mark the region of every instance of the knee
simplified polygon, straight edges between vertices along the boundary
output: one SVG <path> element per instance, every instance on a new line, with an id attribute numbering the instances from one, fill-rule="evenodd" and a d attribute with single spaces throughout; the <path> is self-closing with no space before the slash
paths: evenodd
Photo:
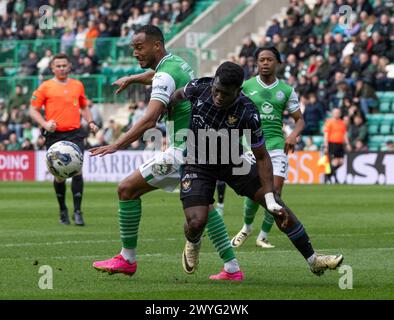
<path id="1" fill-rule="evenodd" d="M 138 198 L 138 196 L 134 189 L 132 185 L 126 181 L 121 181 L 118 186 L 118 196 L 120 200 L 132 200 Z"/>
<path id="2" fill-rule="evenodd" d="M 207 221 L 204 218 L 195 216 L 188 221 L 188 224 L 189 230 L 194 230 L 192 231 L 198 232 L 204 229 Z"/>

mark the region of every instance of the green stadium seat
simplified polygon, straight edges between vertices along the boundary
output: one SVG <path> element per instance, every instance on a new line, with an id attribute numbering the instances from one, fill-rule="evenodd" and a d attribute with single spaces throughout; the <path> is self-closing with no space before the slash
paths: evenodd
<path id="1" fill-rule="evenodd" d="M 368 126 L 368 130 L 369 134 L 375 135 L 378 134 L 379 130 L 379 125 L 377 124 L 371 124 Z"/>
<path id="2" fill-rule="evenodd" d="M 368 123 L 372 125 L 372 124 L 376 124 L 379 125 L 383 119 L 384 117 L 384 115 L 382 114 L 367 114 L 367 119 Z"/>
<path id="3" fill-rule="evenodd" d="M 380 146 L 378 145 L 372 145 L 368 144 L 368 150 L 371 151 L 380 151 Z"/>
<path id="4" fill-rule="evenodd" d="M 313 143 L 317 145 L 320 149 L 320 147 L 323 143 L 324 141 L 324 137 L 319 135 L 320 136 L 312 136 Z"/>
<path id="5" fill-rule="evenodd" d="M 384 113 L 391 112 L 391 101 L 384 101 L 379 103 L 379 111 Z"/>
<path id="6" fill-rule="evenodd" d="M 380 134 L 385 135 L 391 134 L 392 133 L 391 130 L 391 124 L 382 124 L 380 127 Z"/>

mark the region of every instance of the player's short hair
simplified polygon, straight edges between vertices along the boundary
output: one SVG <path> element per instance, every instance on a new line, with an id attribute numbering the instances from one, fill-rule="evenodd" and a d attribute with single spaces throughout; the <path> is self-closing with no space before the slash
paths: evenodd
<path id="1" fill-rule="evenodd" d="M 153 25 L 144 25 L 136 30 L 135 33 L 135 34 L 144 33 L 149 37 L 155 40 L 160 41 L 164 46 L 164 37 L 162 31 L 157 27 Z"/>
<path id="2" fill-rule="evenodd" d="M 50 63 L 50 66 L 52 66 L 53 62 L 57 59 L 65 59 L 69 62 L 71 62 L 70 59 L 67 54 L 63 53 L 58 53 L 60 54 L 56 54 L 52 59 Z"/>
<path id="3" fill-rule="evenodd" d="M 234 86 L 241 87 L 243 83 L 244 79 L 244 72 L 242 68 L 237 64 L 232 62 L 227 61 L 227 62 L 222 63 L 218 68 L 215 74 L 215 78 L 218 77 L 221 84 L 225 86 Z"/>
<path id="4" fill-rule="evenodd" d="M 275 56 L 278 62 L 278 63 L 282 63 L 280 52 L 274 47 L 272 46 L 267 46 L 263 47 L 260 47 L 255 50 L 254 56 L 257 61 L 259 54 L 263 51 L 271 51 Z"/>

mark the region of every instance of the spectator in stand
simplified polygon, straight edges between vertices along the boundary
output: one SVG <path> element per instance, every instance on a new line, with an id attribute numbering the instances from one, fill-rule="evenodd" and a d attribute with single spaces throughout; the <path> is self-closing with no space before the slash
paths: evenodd
<path id="1" fill-rule="evenodd" d="M 242 47 L 240 52 L 239 57 L 241 57 L 243 56 L 247 58 L 249 57 L 253 57 L 257 47 L 255 43 L 252 39 L 250 35 L 249 35 L 244 38 Z"/>
<path id="2" fill-rule="evenodd" d="M 88 49 L 93 47 L 96 39 L 99 36 L 100 32 L 96 25 L 96 21 L 90 20 L 88 22 L 88 27 L 85 40 L 85 44 L 84 48 Z"/>
<path id="3" fill-rule="evenodd" d="M 70 28 L 66 28 L 65 31 L 61 37 L 61 52 L 70 53 L 70 51 L 74 44 L 75 39 L 75 35 L 74 34 Z"/>
<path id="4" fill-rule="evenodd" d="M 72 73 L 75 73 L 77 69 L 79 69 L 81 65 L 80 66 L 81 50 L 78 46 L 75 46 L 72 51 L 72 55 L 70 57 L 70 61 L 72 68 Z"/>
<path id="5" fill-rule="evenodd" d="M 23 129 L 22 140 L 28 139 L 34 144 L 36 143 L 38 138 L 40 134 L 40 129 L 37 128 L 32 126 L 32 122 L 30 119 L 26 119 L 24 123 L 23 124 Z"/>
<path id="6" fill-rule="evenodd" d="M 10 133 L 7 126 L 6 122 L 0 122 L 0 143 L 7 144 L 9 140 Z"/>
<path id="7" fill-rule="evenodd" d="M 321 121 L 323 121 L 325 117 L 323 107 L 318 101 L 315 93 L 311 93 L 308 98 L 309 98 L 307 103 L 305 107 L 305 110 L 303 114 L 305 122 L 305 126 L 302 135 L 316 135 L 320 134 L 320 125 Z"/>
<path id="8" fill-rule="evenodd" d="M 18 138 L 16 134 L 17 133 L 12 132 L 9 137 L 9 141 L 7 145 L 6 146 L 6 150 L 9 151 L 16 151 L 21 150 L 21 143 L 19 143 Z"/>
<path id="9" fill-rule="evenodd" d="M 394 142 L 392 140 L 388 140 L 387 142 L 386 140 L 385 146 L 381 149 L 384 149 L 381 151 L 394 152 Z"/>
<path id="10" fill-rule="evenodd" d="M 36 75 L 37 73 L 37 66 L 38 60 L 36 52 L 33 52 L 33 51 L 29 53 L 28 59 L 21 62 L 21 66 L 20 73 L 22 75 L 29 76 Z"/>
<path id="11" fill-rule="evenodd" d="M 333 2 L 330 0 L 323 0 L 318 12 L 318 15 L 322 17 L 323 23 L 328 23 L 333 12 L 334 6 Z"/>
<path id="12" fill-rule="evenodd" d="M 361 141 L 362 140 L 357 139 L 355 143 L 355 145 L 353 149 L 354 152 L 368 152 L 368 146 Z"/>
<path id="13" fill-rule="evenodd" d="M 366 115 L 370 112 L 370 109 L 375 108 L 378 106 L 378 99 L 375 90 L 370 82 L 372 80 L 368 78 L 365 78 L 356 82 L 355 95 L 357 99 L 358 100 L 355 101 L 360 103 L 361 110 L 365 116 Z"/>
<path id="14" fill-rule="evenodd" d="M 8 111 L 10 111 L 14 108 L 18 108 L 22 105 L 25 104 L 26 106 L 29 102 L 29 98 L 24 94 L 23 93 L 23 89 L 21 85 L 16 85 L 15 88 L 15 92 L 11 97 L 9 100 L 8 105 Z"/>
<path id="15" fill-rule="evenodd" d="M 272 21 L 272 23 L 268 28 L 265 36 L 270 39 L 273 39 L 273 36 L 279 34 L 280 36 L 281 32 L 281 27 L 279 22 L 278 19 L 274 18 Z"/>
<path id="16" fill-rule="evenodd" d="M 34 147 L 33 143 L 31 142 L 29 138 L 25 138 L 22 143 L 20 149 L 20 150 L 29 151 L 33 151 L 35 150 Z"/>
<path id="17" fill-rule="evenodd" d="M 85 49 L 86 37 L 88 30 L 89 29 L 85 28 L 84 24 L 79 24 L 77 28 L 77 32 L 75 38 L 75 46 L 80 49 Z"/>
<path id="18" fill-rule="evenodd" d="M 318 146 L 314 144 L 313 140 L 311 136 L 308 136 L 306 139 L 304 150 L 305 151 L 318 151 Z"/>
<path id="19" fill-rule="evenodd" d="M 49 50 L 45 50 L 45 55 L 38 61 L 37 66 L 38 70 L 38 74 L 41 75 L 49 68 L 50 61 L 52 60 L 53 56 L 52 51 L 48 49 Z"/>
<path id="20" fill-rule="evenodd" d="M 189 1 L 187 0 L 183 0 L 181 3 L 181 11 L 177 18 L 177 23 L 183 22 L 192 12 L 192 9 Z"/>
<path id="21" fill-rule="evenodd" d="M 45 136 L 44 138 L 41 134 L 37 139 L 36 143 L 35 144 L 35 150 L 46 150 L 45 141 Z"/>
<path id="22" fill-rule="evenodd" d="M 361 113 L 357 113 L 351 117 L 351 121 L 350 125 L 348 129 L 348 136 L 352 149 L 355 149 L 357 140 L 359 140 L 364 144 L 362 145 L 366 145 L 368 141 L 368 130 L 367 126 L 364 121 L 364 119 Z"/>
<path id="23" fill-rule="evenodd" d="M 10 114 L 8 121 L 8 127 L 10 132 L 14 132 L 16 135 L 19 140 L 22 136 L 23 128 L 23 124 L 25 120 L 26 122 L 26 117 L 24 113 L 21 109 L 21 108 L 15 107 L 11 109 Z"/>

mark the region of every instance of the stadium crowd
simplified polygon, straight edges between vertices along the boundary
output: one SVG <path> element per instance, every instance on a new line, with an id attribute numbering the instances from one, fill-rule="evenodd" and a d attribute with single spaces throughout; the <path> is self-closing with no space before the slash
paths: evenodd
<path id="1" fill-rule="evenodd" d="M 388 66 L 394 59 L 394 23 L 393 8 L 388 1 L 374 0 L 373 5 L 367 0 L 319 0 L 310 8 L 303 0 L 291 0 L 284 20 L 274 19 L 265 33 L 256 44 L 250 36 L 245 37 L 240 53 L 231 59 L 243 66 L 246 80 L 257 74 L 254 53 L 258 46 L 274 45 L 281 53 L 283 62 L 277 76 L 294 86 L 298 94 L 306 125 L 303 134 L 307 139 L 299 139 L 296 150 L 318 150 L 310 136 L 321 135 L 324 122 L 334 108 L 340 108 L 342 117 L 346 124 L 352 151 L 368 151 L 368 135 L 366 115 L 377 111 L 379 102 L 375 91 L 394 90 L 394 79 L 388 76 Z M 55 8 L 55 29 L 51 31 L 62 38 L 62 50 L 70 49 L 74 74 L 92 74 L 100 72 L 100 62 L 92 45 L 94 40 L 99 41 L 101 37 L 126 37 L 128 44 L 135 29 L 146 23 L 160 25 L 165 28 L 182 21 L 191 13 L 194 1 L 189 0 L 141 1 L 137 0 L 116 2 L 107 0 L 34 1 L 10 0 L 0 8 L 0 40 L 11 39 L 35 39 L 45 36 L 37 27 L 39 5 L 48 3 Z M 0 100 L 0 150 L 30 150 L 43 148 L 43 139 L 39 129 L 34 126 L 28 116 L 29 97 L 23 94 L 23 87 L 17 86 L 14 94 L 8 102 Z M 123 128 L 113 120 L 103 122 L 95 105 L 91 105 L 97 123 L 104 127 L 96 136 L 87 138 L 87 144 L 91 146 L 111 143 L 143 113 L 146 105 L 142 100 L 130 107 L 130 122 Z M 47 49 L 43 57 L 38 57 L 33 51 L 21 65 L 21 73 L 27 75 L 50 74 L 49 63 L 54 53 Z M 338 11 L 341 5 L 351 6 L 352 11 L 347 21 L 345 16 L 339 16 Z M 292 127 L 290 118 L 285 117 L 285 126 Z M 144 147 L 143 143 L 134 144 L 133 149 L 140 149 Z M 390 141 L 385 148 L 390 149 Z"/>
<path id="2" fill-rule="evenodd" d="M 257 47 L 270 45 L 274 46 L 281 52 L 283 63 L 278 76 L 294 86 L 298 94 L 306 125 L 302 135 L 308 136 L 321 134 L 325 119 L 331 115 L 331 111 L 337 107 L 341 109 L 342 117 L 346 124 L 353 151 L 367 151 L 368 135 L 366 114 L 378 111 L 379 101 L 375 91 L 394 90 L 394 79 L 388 77 L 388 65 L 394 61 L 394 26 L 393 5 L 390 1 L 375 0 L 373 6 L 369 0 L 318 0 L 311 8 L 302 0 L 291 0 L 285 18 L 280 23 L 279 19 L 273 19 L 265 34 L 260 36 L 257 43 L 253 41 L 251 36 L 245 36 L 239 56 L 231 58 L 243 66 L 246 79 L 256 75 L 257 71 L 254 61 L 254 53 Z M 347 4 L 352 10 L 349 17 L 338 15 L 339 8 Z M 299 149 L 303 148 L 304 141 L 300 140 Z"/>

